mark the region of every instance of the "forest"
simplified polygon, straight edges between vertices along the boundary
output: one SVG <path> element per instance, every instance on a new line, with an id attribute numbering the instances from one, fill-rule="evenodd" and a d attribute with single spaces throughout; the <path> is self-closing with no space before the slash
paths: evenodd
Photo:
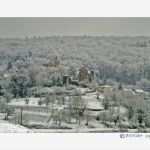
<path id="1" fill-rule="evenodd" d="M 52 77 L 51 69 L 47 69 L 48 65 L 58 63 L 54 61 L 59 61 L 59 63 L 65 67 L 60 68 L 61 71 L 65 71 L 67 72 L 74 73 L 81 67 L 79 66 L 85 65 L 95 70 L 97 78 L 97 83 L 106 82 L 109 84 L 122 83 L 126 85 L 130 85 L 137 86 L 145 90 L 149 90 L 150 82 L 150 62 L 149 64 L 150 56 L 150 50 L 149 52 L 150 44 L 150 37 L 97 37 L 83 36 L 67 37 L 55 36 L 53 37 L 37 37 L 21 39 L 0 39 L 0 73 L 8 76 L 13 74 L 13 79 L 15 75 L 22 75 L 20 82 L 26 82 L 23 84 L 29 84 L 29 79 L 31 81 L 29 86 L 42 85 L 48 82 L 46 81 L 52 82 L 48 79 Z M 0 84 L 3 87 L 8 85 L 3 85 L 4 83 Z M 6 80 L 4 84 L 7 84 Z"/>

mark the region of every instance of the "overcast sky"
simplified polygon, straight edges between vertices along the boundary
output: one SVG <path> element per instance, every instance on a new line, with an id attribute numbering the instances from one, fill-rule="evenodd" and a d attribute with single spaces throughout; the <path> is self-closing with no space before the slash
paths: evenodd
<path id="1" fill-rule="evenodd" d="M 101 35 L 99 36 L 106 35 L 117 35 L 124 36 L 145 35 L 143 36 L 149 35 L 150 37 L 150 18 L 0 18 L 0 37 L 14 37 L 37 36 L 42 36 L 63 35 Z"/>

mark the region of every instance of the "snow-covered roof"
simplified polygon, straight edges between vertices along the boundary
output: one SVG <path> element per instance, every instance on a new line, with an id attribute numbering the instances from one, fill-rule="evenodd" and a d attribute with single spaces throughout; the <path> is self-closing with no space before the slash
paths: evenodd
<path id="1" fill-rule="evenodd" d="M 125 107 L 121 106 L 119 107 L 114 107 L 114 110 L 117 114 L 118 110 L 119 108 L 120 110 L 121 115 L 122 114 L 126 114 L 128 111 L 129 110 Z"/>
<path id="2" fill-rule="evenodd" d="M 86 93 L 89 89 L 87 88 L 77 87 L 79 88 L 76 88 L 77 91 L 78 89 L 81 93 L 82 94 Z"/>
<path id="3" fill-rule="evenodd" d="M 144 93 L 144 90 L 140 89 L 136 89 L 135 91 L 136 93 L 140 93 L 140 94 Z"/>
<path id="4" fill-rule="evenodd" d="M 103 110 L 104 108 L 102 104 L 98 101 L 89 101 L 88 103 L 88 107 L 87 105 L 88 109 L 95 110 Z"/>
<path id="5" fill-rule="evenodd" d="M 126 94 L 135 95 L 136 95 L 134 91 L 132 89 L 124 88 L 123 90 L 125 94 L 126 91 Z"/>
<path id="6" fill-rule="evenodd" d="M 104 95 L 99 95 L 99 99 L 104 99 L 105 98 Z"/>

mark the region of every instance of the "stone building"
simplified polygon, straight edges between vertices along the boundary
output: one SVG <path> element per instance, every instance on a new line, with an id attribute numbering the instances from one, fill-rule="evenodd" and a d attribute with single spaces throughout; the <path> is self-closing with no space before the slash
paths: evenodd
<path id="1" fill-rule="evenodd" d="M 79 81 L 83 81 L 92 82 L 94 79 L 94 75 L 95 77 L 93 69 L 92 71 L 87 68 L 84 66 L 79 69 L 78 77 Z"/>

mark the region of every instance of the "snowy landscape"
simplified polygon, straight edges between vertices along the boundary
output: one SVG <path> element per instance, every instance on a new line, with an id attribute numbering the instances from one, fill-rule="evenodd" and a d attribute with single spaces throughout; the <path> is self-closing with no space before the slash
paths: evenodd
<path id="1" fill-rule="evenodd" d="M 26 133 L 75 132 L 150 132 L 150 46 L 150 37 L 142 36 L 125 37 L 113 36 L 61 36 L 41 37 L 33 36 L 35 37 L 17 38 L 1 38 L 0 41 L 0 133 Z"/>

